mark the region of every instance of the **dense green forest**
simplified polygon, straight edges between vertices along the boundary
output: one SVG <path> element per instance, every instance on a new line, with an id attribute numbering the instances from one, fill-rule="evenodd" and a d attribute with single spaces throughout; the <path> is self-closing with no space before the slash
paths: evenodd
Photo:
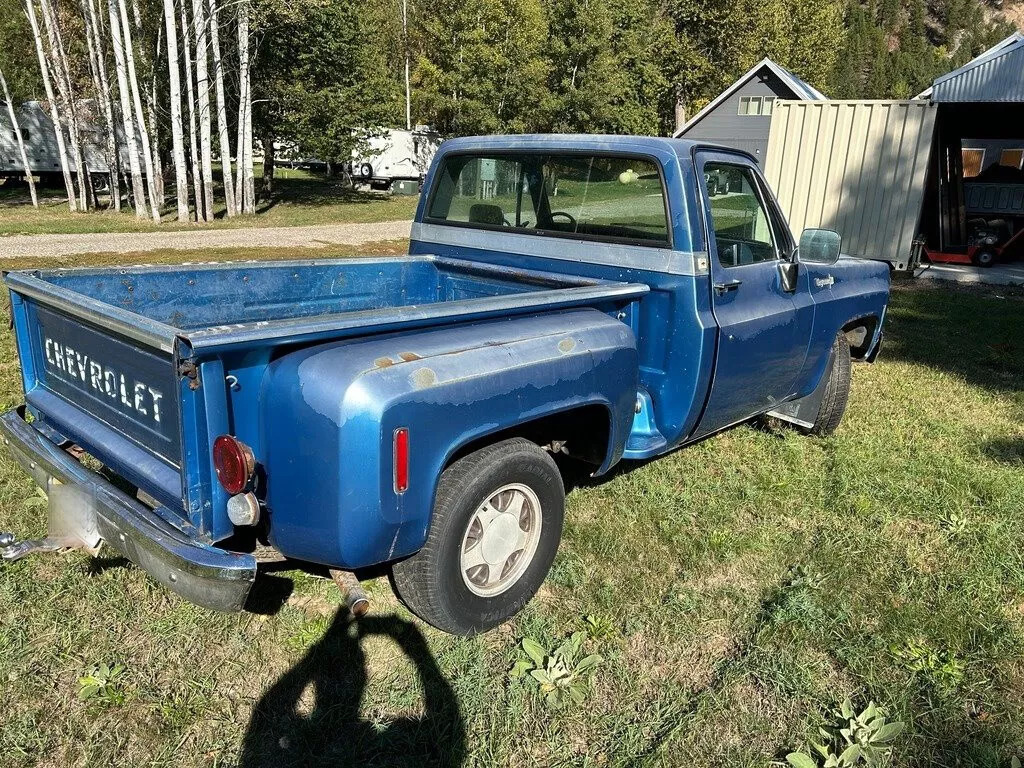
<path id="1" fill-rule="evenodd" d="M 834 98 L 906 98 L 924 89 L 934 77 L 963 63 L 1012 31 L 998 7 L 979 0 L 535 0 L 387 0 L 252 0 L 253 72 L 253 115 L 255 138 L 295 142 L 302 152 L 333 160 L 350 156 L 354 127 L 406 124 L 405 75 L 408 62 L 412 123 L 432 125 L 444 135 L 532 131 L 576 131 L 663 134 L 672 130 L 677 102 L 691 115 L 763 56 L 769 56 Z M 18 0 L 0 0 L 0 64 L 20 95 L 40 96 L 30 35 Z M 152 4 L 153 29 L 159 28 L 160 2 L 141 0 L 144 20 Z M 56 6 L 74 9 L 76 0 L 58 0 Z"/>
<path id="2" fill-rule="evenodd" d="M 265 16 L 256 89 L 266 101 L 255 109 L 266 131 L 293 138 L 320 156 L 344 155 L 348 124 L 404 124 L 404 53 L 410 60 L 413 122 L 430 124 L 446 135 L 522 131 L 584 131 L 663 134 L 672 130 L 677 99 L 690 115 L 761 58 L 768 55 L 834 98 L 909 98 L 924 89 L 937 75 L 957 67 L 1014 30 L 993 7 L 975 0 L 678 0 L 437 0 L 410 4 L 405 34 L 399 0 L 384 5 L 343 0 L 319 0 Z"/>

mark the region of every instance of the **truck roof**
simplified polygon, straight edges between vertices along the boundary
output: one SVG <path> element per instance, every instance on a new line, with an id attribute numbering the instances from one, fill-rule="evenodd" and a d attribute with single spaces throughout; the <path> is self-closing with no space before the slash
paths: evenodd
<path id="1" fill-rule="evenodd" d="M 669 151 L 678 156 L 688 156 L 695 145 L 707 146 L 706 142 L 651 136 L 591 134 L 520 134 L 516 135 L 496 135 L 463 137 L 445 141 L 442 145 L 443 152 L 486 149 L 515 150 L 596 150 L 626 152 L 638 152 Z"/>

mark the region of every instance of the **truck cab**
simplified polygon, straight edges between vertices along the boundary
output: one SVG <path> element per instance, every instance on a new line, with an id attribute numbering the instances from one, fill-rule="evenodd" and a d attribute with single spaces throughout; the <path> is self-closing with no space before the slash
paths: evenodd
<path id="1" fill-rule="evenodd" d="M 94 547 L 104 540 L 191 601 L 228 611 L 241 608 L 257 571 L 253 548 L 262 543 L 290 560 L 346 571 L 386 565 L 402 600 L 424 620 L 462 635 L 487 630 L 516 613 L 539 588 L 557 552 L 565 510 L 564 462 L 582 462 L 598 477 L 623 460 L 649 459 L 739 423 L 769 414 L 815 436 L 833 432 L 844 412 L 852 359 L 873 360 L 879 348 L 889 285 L 886 265 L 841 257 L 838 234 L 812 229 L 795 240 L 751 156 L 683 140 L 637 137 L 543 135 L 465 138 L 443 143 L 427 174 L 406 257 L 17 272 L 7 274 L 27 405 L 0 417 L 0 434 L 23 466 L 50 494 L 51 539 L 9 544 L 2 554 L 12 558 L 60 544 Z M 124 480 L 118 487 L 76 460 L 84 451 Z"/>

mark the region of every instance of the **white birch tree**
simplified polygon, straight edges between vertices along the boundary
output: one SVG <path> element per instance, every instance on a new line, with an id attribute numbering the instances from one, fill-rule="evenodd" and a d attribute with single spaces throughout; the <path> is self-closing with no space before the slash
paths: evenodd
<path id="1" fill-rule="evenodd" d="M 183 131 L 180 68 L 174 0 L 163 0 L 164 19 L 166 32 L 171 129 L 176 188 L 177 214 L 178 221 L 185 222 L 189 220 L 188 183 Z"/>
<path id="2" fill-rule="evenodd" d="M 155 55 L 152 61 L 150 82 L 146 94 L 147 123 L 149 127 L 154 175 L 154 196 L 161 211 L 165 204 L 165 194 L 162 161 L 159 149 L 159 135 L 160 127 L 157 112 L 157 101 L 158 93 L 157 72 L 162 49 L 163 26 L 158 31 Z"/>
<path id="3" fill-rule="evenodd" d="M 23 136 L 7 82 L 2 69 L 0 69 L 0 82 L 9 117 L 11 121 L 23 166 L 25 179 L 28 185 L 33 207 L 39 207 L 38 199 L 33 175 L 30 169 L 28 158 Z"/>
<path id="4" fill-rule="evenodd" d="M 44 86 L 44 90 L 49 106 L 50 116 L 53 124 L 61 169 L 65 184 L 69 207 L 72 212 L 77 211 L 77 203 L 65 139 L 55 96 L 41 32 L 36 16 L 34 6 L 34 0 L 25 0 L 24 9 L 32 30 L 41 76 Z"/>
<path id="5" fill-rule="evenodd" d="M 146 195 L 140 162 L 140 155 L 127 71 L 125 51 L 121 32 L 120 9 L 120 0 L 108 0 L 108 13 L 111 39 L 115 62 L 119 96 L 132 184 L 133 201 L 136 218 L 146 218 Z"/>
<path id="6" fill-rule="evenodd" d="M 121 205 L 120 195 L 119 160 L 115 125 L 101 37 L 95 8 L 93 0 L 79 0 L 82 13 L 90 63 L 90 71 L 97 100 L 103 115 L 105 130 L 105 157 L 108 167 L 110 198 L 110 206 L 116 211 L 120 211 Z"/>
<path id="7" fill-rule="evenodd" d="M 49 48 L 51 67 L 57 87 L 57 91 L 65 113 L 71 145 L 71 159 L 75 167 L 77 185 L 78 189 L 77 209 L 85 212 L 89 208 L 88 179 L 82 142 L 82 136 L 77 115 L 77 103 L 70 76 L 70 70 L 57 18 L 52 6 L 48 0 L 39 0 L 41 13 L 46 31 Z"/>
<path id="8" fill-rule="evenodd" d="M 192 0 L 192 8 L 195 43 L 195 70 L 197 90 L 197 113 L 199 128 L 200 159 L 203 192 L 202 207 L 202 219 L 208 222 L 213 221 L 212 131 L 210 105 L 210 88 L 208 68 L 208 28 L 205 10 L 202 0 Z"/>
<path id="9" fill-rule="evenodd" d="M 159 223 L 161 219 L 156 190 L 156 182 L 153 164 L 149 132 L 146 125 L 135 63 L 134 47 L 125 0 L 117 0 L 123 43 L 123 50 L 132 104 L 135 114 L 135 118 L 142 147 L 142 156 L 146 171 L 151 215 L 155 223 Z"/>
<path id="10" fill-rule="evenodd" d="M 216 97 L 218 136 L 226 210 L 226 214 L 229 218 L 237 213 L 231 163 L 231 148 L 227 123 L 225 83 L 219 36 L 218 6 L 216 0 L 209 0 L 209 15 L 210 39 L 213 62 Z"/>
<path id="11" fill-rule="evenodd" d="M 252 102 L 250 77 L 249 0 L 238 0 L 239 97 L 238 182 L 238 193 L 241 198 L 240 211 L 248 214 L 255 213 L 255 190 L 253 172 Z"/>
<path id="12" fill-rule="evenodd" d="M 195 90 L 192 62 L 192 47 L 191 28 L 187 11 L 187 2 L 181 0 L 180 7 L 184 54 L 184 62 L 186 81 L 186 92 L 188 108 L 188 125 L 190 166 L 194 192 L 196 221 L 202 220 L 202 205 L 203 193 L 196 127 L 196 111 Z"/>

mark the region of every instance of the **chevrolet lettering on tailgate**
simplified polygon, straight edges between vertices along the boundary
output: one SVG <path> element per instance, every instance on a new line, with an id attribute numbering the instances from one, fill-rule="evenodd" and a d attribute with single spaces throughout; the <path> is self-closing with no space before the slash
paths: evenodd
<path id="1" fill-rule="evenodd" d="M 74 349 L 70 346 L 45 336 L 44 349 L 46 365 L 55 375 L 63 377 L 76 377 L 95 391 L 119 402 L 127 409 L 131 409 L 141 416 L 147 416 L 157 423 L 161 422 L 161 405 L 164 395 L 145 382 L 137 380 Z"/>

